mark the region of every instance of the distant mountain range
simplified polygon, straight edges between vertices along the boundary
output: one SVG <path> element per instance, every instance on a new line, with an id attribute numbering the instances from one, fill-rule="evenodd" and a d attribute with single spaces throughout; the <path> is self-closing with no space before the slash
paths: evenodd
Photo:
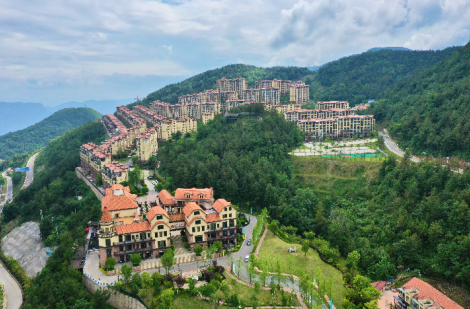
<path id="1" fill-rule="evenodd" d="M 102 114 L 107 114 L 114 113 L 116 106 L 132 103 L 133 99 L 124 99 L 120 100 L 104 100 L 98 101 L 94 100 L 90 100 L 82 102 L 76 102 L 74 101 L 65 103 L 52 107 L 44 105 L 40 103 L 8 102 L 0 102 L 0 135 L 2 135 L 19 130 L 23 129 L 39 122 L 45 118 L 51 115 L 55 112 L 65 108 L 78 107 L 89 107 L 97 111 Z"/>
<path id="2" fill-rule="evenodd" d="M 373 52 L 383 50 L 387 50 L 404 51 L 414 51 L 412 50 L 407 48 L 401 47 L 376 47 L 368 50 L 365 52 Z"/>

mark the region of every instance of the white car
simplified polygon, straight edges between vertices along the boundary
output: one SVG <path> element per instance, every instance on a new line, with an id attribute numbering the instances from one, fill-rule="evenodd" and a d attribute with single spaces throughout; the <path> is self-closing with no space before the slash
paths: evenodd
<path id="1" fill-rule="evenodd" d="M 156 183 L 156 181 L 152 181 L 152 185 L 155 185 Z"/>

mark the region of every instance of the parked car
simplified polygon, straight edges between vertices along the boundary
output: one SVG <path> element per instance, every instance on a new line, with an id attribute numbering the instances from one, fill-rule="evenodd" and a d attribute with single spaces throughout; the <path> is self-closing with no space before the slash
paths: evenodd
<path id="1" fill-rule="evenodd" d="M 157 183 L 154 181 L 152 181 L 152 185 L 155 185 Z"/>
<path id="2" fill-rule="evenodd" d="M 249 255 L 246 255 L 245 260 L 245 262 L 249 262 L 249 257 L 250 259 Z"/>
<path id="3" fill-rule="evenodd" d="M 251 244 L 251 240 L 250 238 L 247 242 L 247 246 L 250 246 Z"/>

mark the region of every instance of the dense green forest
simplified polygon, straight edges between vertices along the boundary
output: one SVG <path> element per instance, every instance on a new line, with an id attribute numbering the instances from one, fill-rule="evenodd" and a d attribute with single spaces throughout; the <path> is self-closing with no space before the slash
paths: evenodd
<path id="1" fill-rule="evenodd" d="M 161 170 L 173 187 L 214 187 L 216 197 L 223 197 L 247 210 L 259 211 L 264 207 L 268 207 L 272 219 L 277 219 L 283 226 L 293 226 L 299 234 L 312 231 L 330 242 L 333 247 L 337 247 L 344 257 L 354 250 L 361 254 L 360 265 L 363 272 L 373 279 L 385 279 L 397 274 L 397 267 L 420 269 L 424 275 L 449 279 L 470 288 L 470 263 L 467 257 L 470 243 L 470 171 L 456 175 L 448 169 L 430 162 L 413 165 L 408 158 L 399 163 L 392 159 L 387 159 L 376 178 L 369 180 L 361 176 L 357 180 L 348 182 L 333 194 L 318 198 L 310 188 L 302 189 L 302 184 L 291 177 L 292 163 L 286 153 L 301 141 L 300 133 L 281 117 L 266 113 L 261 120 L 247 120 L 228 125 L 220 116 L 196 133 L 188 134 L 180 139 L 166 143 L 159 153 L 159 158 L 162 162 Z"/>
<path id="2" fill-rule="evenodd" d="M 373 104 L 373 112 L 378 122 L 389 122 L 387 126 L 393 137 L 397 139 L 404 148 L 409 147 L 413 153 L 420 154 L 424 151 L 435 156 L 445 156 L 456 155 L 469 160 L 470 138 L 470 50 L 470 42 L 444 61 L 422 71 L 400 82 L 391 90 L 386 93 L 385 99 Z"/>
<path id="3" fill-rule="evenodd" d="M 99 220 L 101 214 L 100 203 L 94 194 L 81 180 L 76 177 L 74 170 L 80 164 L 79 153 L 80 145 L 89 142 L 99 143 L 103 141 L 106 133 L 103 126 L 98 120 L 78 127 L 49 142 L 48 146 L 44 148 L 36 161 L 36 167 L 43 170 L 35 174 L 34 181 L 30 187 L 19 192 L 12 203 L 8 204 L 4 207 L 2 225 L 17 218 L 20 222 L 32 220 L 39 221 L 42 236 L 48 246 L 59 245 L 43 270 L 37 277 L 28 292 L 24 308 L 102 308 L 102 295 L 98 294 L 94 296 L 88 293 L 81 283 L 82 279 L 82 274 L 69 266 L 69 261 L 74 255 L 74 246 L 84 243 L 84 229 L 90 220 Z M 44 219 L 40 221 L 40 210 L 43 211 Z M 81 201 L 77 201 L 77 195 L 84 196 Z M 55 231 L 56 226 L 59 235 L 50 232 Z"/>
<path id="4" fill-rule="evenodd" d="M 277 79 L 298 80 L 312 73 L 307 68 L 291 67 L 283 67 L 261 68 L 250 65 L 238 64 L 234 64 L 225 66 L 221 68 L 210 70 L 196 75 L 179 83 L 173 84 L 166 86 L 161 89 L 150 94 L 142 101 L 142 105 L 148 106 L 151 101 L 159 100 L 174 104 L 178 102 L 178 96 L 195 93 L 202 92 L 209 89 L 216 89 L 216 81 L 222 77 L 231 78 L 244 78 L 248 81 L 248 86 L 254 88 L 254 83 L 256 80 L 269 79 Z"/>
<path id="5" fill-rule="evenodd" d="M 0 136 L 0 158 L 6 159 L 12 156 L 26 152 L 30 152 L 34 150 L 46 146 L 49 140 L 54 138 L 71 129 L 95 119 L 99 118 L 102 115 L 90 108 L 67 108 L 59 111 L 41 121 L 40 122 L 25 129 L 10 133 Z"/>
<path id="6" fill-rule="evenodd" d="M 353 105 L 372 99 L 376 99 L 381 97 L 384 90 L 389 89 L 408 76 L 435 64 L 454 54 L 460 47 L 451 47 L 438 51 L 417 51 L 381 50 L 373 52 L 368 52 L 340 59 L 329 63 L 321 67 L 315 75 L 309 77 L 305 80 L 307 84 L 311 85 L 310 94 L 312 99 L 316 101 L 343 100 L 349 101 Z"/>
<path id="7" fill-rule="evenodd" d="M 241 111 L 254 111 L 263 117 L 261 121 L 255 118 L 240 120 L 230 125 L 221 115 L 217 115 L 215 120 L 198 127 L 198 131 L 178 140 L 170 140 L 160 147 L 159 157 L 162 175 L 167 176 L 169 181 L 173 185 L 172 189 L 179 187 L 213 187 L 215 196 L 229 200 L 235 204 L 246 206 L 252 205 L 258 211 L 279 195 L 279 189 L 285 190 L 286 198 L 290 198 L 295 190 L 290 180 L 291 174 L 288 152 L 299 144 L 303 139 L 302 134 L 294 124 L 284 121 L 284 118 L 276 113 L 265 112 L 261 104 L 242 106 Z"/>

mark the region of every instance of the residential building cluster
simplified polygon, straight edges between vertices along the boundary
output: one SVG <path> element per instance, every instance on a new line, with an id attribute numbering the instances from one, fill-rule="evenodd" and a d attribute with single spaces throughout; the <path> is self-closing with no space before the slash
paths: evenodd
<path id="1" fill-rule="evenodd" d="M 325 102 L 321 101 L 317 103 L 317 109 L 313 110 L 304 109 L 292 110 L 288 110 L 284 112 L 286 120 L 296 123 L 300 130 L 307 133 L 307 136 L 314 139 L 323 139 L 327 138 L 334 139 L 343 137 L 364 136 L 370 135 L 375 129 L 375 120 L 373 115 L 357 115 L 355 109 L 349 108 L 349 102 L 345 101 L 331 101 Z"/>
<path id="2" fill-rule="evenodd" d="M 417 309 L 465 309 L 443 293 L 438 290 L 428 283 L 421 280 L 421 279 L 414 277 L 398 289 L 399 295 L 394 296 L 394 309 L 406 309 L 410 308 Z"/>
<path id="3" fill-rule="evenodd" d="M 102 268 L 107 258 L 112 257 L 118 262 L 130 262 L 130 255 L 137 253 L 141 255 L 143 259 L 161 257 L 165 250 L 171 246 L 170 237 L 183 234 L 187 237 L 191 250 L 196 245 L 208 246 L 217 241 L 221 241 L 224 247 L 234 247 L 237 240 L 237 211 L 230 202 L 223 199 L 214 200 L 212 188 L 199 189 L 193 188 L 186 189 L 182 188 L 177 189 L 174 197 L 166 190 L 159 191 L 156 206 L 151 207 L 147 213 L 145 208 L 138 205 L 136 195 L 131 194 L 129 188 L 118 184 L 106 189 L 106 195 L 102 201 L 102 216 L 98 235 L 99 240 L 100 263 Z"/>

